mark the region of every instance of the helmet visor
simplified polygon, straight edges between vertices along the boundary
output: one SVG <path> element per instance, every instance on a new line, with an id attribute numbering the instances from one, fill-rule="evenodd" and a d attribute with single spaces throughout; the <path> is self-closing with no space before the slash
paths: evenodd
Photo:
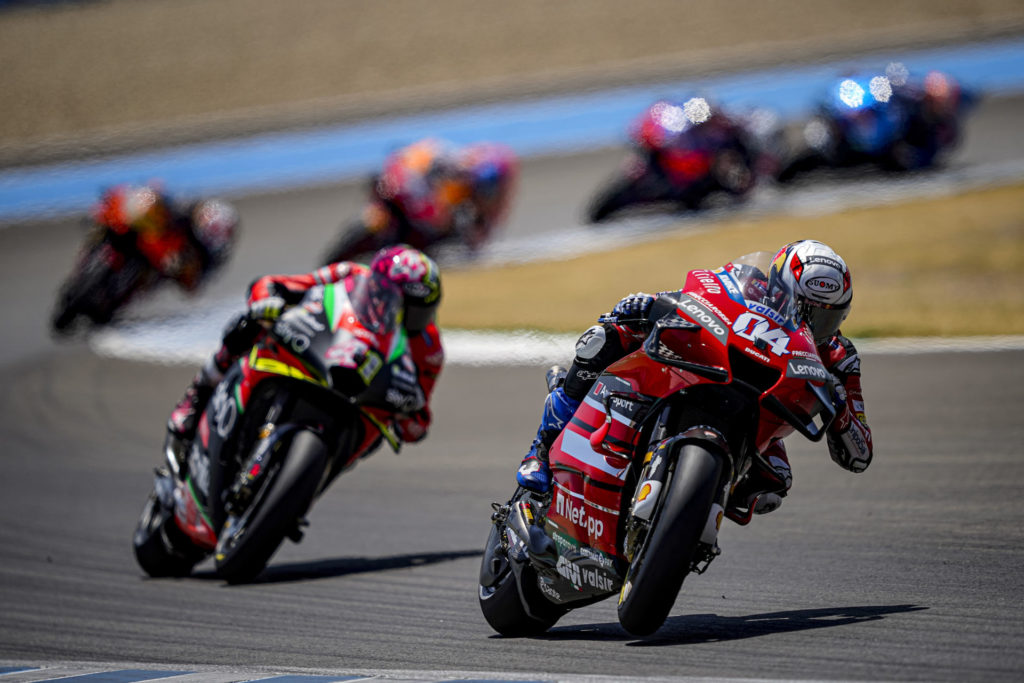
<path id="1" fill-rule="evenodd" d="M 369 330 L 376 333 L 385 333 L 395 328 L 400 316 L 403 295 L 396 285 L 386 278 L 375 273 L 367 277 L 361 278 L 348 296 L 357 319 Z"/>
<path id="2" fill-rule="evenodd" d="M 850 309 L 849 303 L 836 306 L 810 301 L 805 299 L 802 308 L 802 316 L 812 331 L 815 342 L 820 344 L 826 341 L 838 332 L 840 326 L 847 316 Z"/>

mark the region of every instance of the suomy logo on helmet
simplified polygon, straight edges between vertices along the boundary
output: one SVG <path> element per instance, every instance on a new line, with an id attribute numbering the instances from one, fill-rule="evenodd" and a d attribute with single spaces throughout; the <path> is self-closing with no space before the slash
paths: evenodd
<path id="1" fill-rule="evenodd" d="M 828 293 L 833 293 L 839 291 L 841 287 L 840 283 L 832 278 L 819 276 L 808 279 L 804 284 L 807 288 L 815 292 Z"/>

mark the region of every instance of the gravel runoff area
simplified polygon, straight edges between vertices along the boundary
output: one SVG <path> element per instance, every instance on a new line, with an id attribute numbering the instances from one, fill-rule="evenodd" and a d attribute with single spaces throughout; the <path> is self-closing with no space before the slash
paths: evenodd
<path id="1" fill-rule="evenodd" d="M 270 0 L 110 0 L 19 5 L 0 9 L 0 166 L 119 151 L 136 147 L 345 120 L 491 99 L 705 74 L 725 70 L 837 57 L 868 51 L 961 42 L 1024 32 L 1024 4 L 1017 0 L 810 0 L 683 2 L 676 0 L 591 0 L 492 2 L 473 0 L 304 0 L 299 4 Z"/>

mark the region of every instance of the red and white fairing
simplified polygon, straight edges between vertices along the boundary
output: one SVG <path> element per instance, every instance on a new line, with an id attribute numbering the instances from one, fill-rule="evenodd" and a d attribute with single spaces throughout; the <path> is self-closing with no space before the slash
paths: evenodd
<path id="1" fill-rule="evenodd" d="M 636 453 L 639 424 L 652 402 L 699 384 L 722 383 L 697 373 L 656 361 L 641 348 L 606 368 L 548 452 L 554 480 L 552 503 L 547 511 L 548 530 L 560 553 L 591 558 L 608 568 L 626 561 L 622 554 L 623 523 L 632 503 L 624 494 L 627 472 L 632 463 L 642 464 L 645 453 Z M 761 400 L 771 395 L 796 414 L 809 417 L 817 412 L 820 396 L 807 389 L 808 381 L 822 386 L 829 376 L 820 360 L 808 328 L 782 316 L 770 306 L 756 301 L 752 292 L 743 292 L 748 282 L 733 275 L 735 267 L 731 264 L 716 270 L 697 270 L 689 272 L 684 287 L 676 296 L 675 316 L 689 324 L 663 331 L 659 338 L 660 354 L 726 372 L 730 382 L 740 366 L 757 374 L 765 385 Z M 761 408 L 754 447 L 762 452 L 772 441 L 790 434 L 795 428 L 772 411 Z M 559 571 L 583 590 L 599 588 L 583 578 Z M 640 482 L 637 498 L 646 494 Z"/>

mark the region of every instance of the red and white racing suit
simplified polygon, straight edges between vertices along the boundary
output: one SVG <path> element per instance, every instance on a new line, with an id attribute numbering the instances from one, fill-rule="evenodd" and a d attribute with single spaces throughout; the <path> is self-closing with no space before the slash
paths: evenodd
<path id="1" fill-rule="evenodd" d="M 423 332 L 409 333 L 409 346 L 412 359 L 416 367 L 416 381 L 424 399 L 424 407 L 410 414 L 395 414 L 393 423 L 398 436 L 405 442 L 415 442 L 424 438 L 432 420 L 429 402 L 435 384 L 443 366 L 444 353 L 436 323 L 432 322 Z M 306 291 L 315 286 L 340 282 L 348 278 L 366 278 L 370 272 L 366 266 L 352 262 L 338 262 L 318 269 L 312 272 L 298 275 L 267 275 L 259 278 L 250 285 L 248 296 L 249 305 L 272 296 L 280 297 L 290 304 L 298 302 Z M 228 366 L 248 350 L 251 340 L 241 341 L 246 336 L 238 333 L 239 328 L 238 321 L 225 332 L 221 349 L 211 359 L 217 370 L 222 373 Z"/>
<path id="2" fill-rule="evenodd" d="M 862 472 L 869 465 L 873 455 L 872 434 L 867 422 L 862 392 L 859 354 L 849 339 L 838 333 L 817 348 L 825 368 L 836 377 L 838 395 L 845 400 L 845 410 L 841 410 L 826 433 L 828 447 L 832 458 L 837 464 L 853 472 Z M 565 378 L 564 393 L 575 401 L 582 401 L 599 375 L 613 362 L 641 347 L 647 335 L 646 322 L 604 323 L 589 328 L 576 343 L 576 356 Z M 784 496 L 792 485 L 792 475 L 785 446 L 780 439 L 771 443 L 761 455 L 771 468 L 758 467 L 752 472 L 748 487 L 754 491 L 771 492 Z"/>

